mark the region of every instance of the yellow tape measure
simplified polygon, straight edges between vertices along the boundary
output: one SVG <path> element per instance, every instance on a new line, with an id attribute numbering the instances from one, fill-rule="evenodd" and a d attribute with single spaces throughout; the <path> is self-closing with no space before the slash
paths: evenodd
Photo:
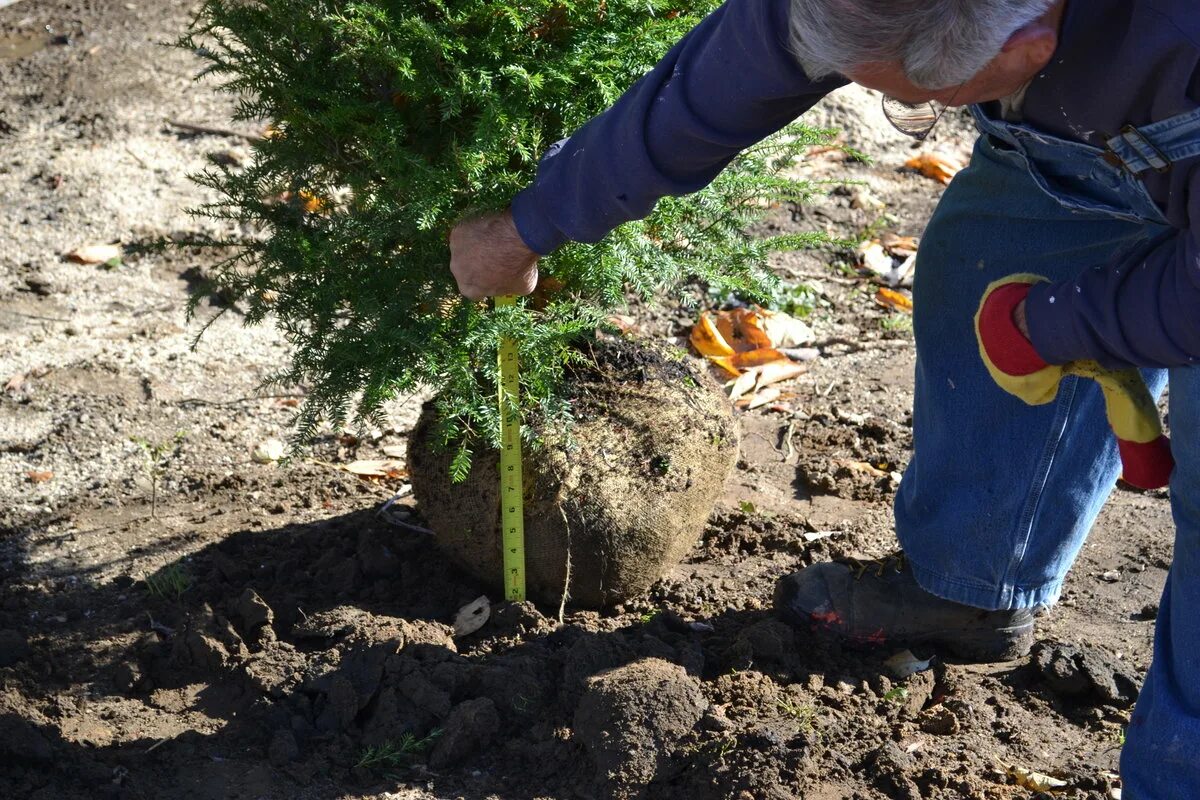
<path id="1" fill-rule="evenodd" d="M 525 562 L 521 421 L 519 398 L 519 380 L 517 346 L 513 339 L 501 339 L 499 354 L 500 384 L 498 397 L 501 429 L 500 473 L 501 517 L 505 598 L 518 603 L 526 598 Z M 495 297 L 496 308 L 515 305 L 515 296 Z"/>

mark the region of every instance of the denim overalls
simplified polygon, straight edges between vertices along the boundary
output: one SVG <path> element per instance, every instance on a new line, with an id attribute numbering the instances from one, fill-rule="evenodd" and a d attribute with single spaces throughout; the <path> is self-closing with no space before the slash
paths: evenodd
<path id="1" fill-rule="evenodd" d="M 1026 126 L 990 119 L 977 107 L 973 111 L 981 133 L 971 163 L 949 186 L 922 239 L 914 288 L 917 355 L 914 418 L 915 454 L 905 473 L 895 504 L 897 533 L 921 585 L 938 596 L 986 609 L 1030 607 L 1056 601 L 1066 574 L 1117 477 L 1120 463 L 1098 388 L 1090 381 L 1065 380 L 1054 403 L 1031 408 L 995 386 L 980 360 L 971 320 L 990 281 L 1018 271 L 1036 273 L 1055 281 L 1068 279 L 1171 232 L 1164 217 L 1136 175 L 1200 153 L 1200 110 L 1114 137 L 1106 150 L 1045 135 Z M 1171 503 L 1177 526 L 1175 555 L 1157 621 L 1153 662 L 1127 734 L 1122 763 L 1125 800 L 1200 799 L 1200 429 L 1200 368 L 1170 369 L 1170 427 L 1177 466 L 1171 482 Z M 1145 371 L 1152 390 L 1161 393 L 1169 371 Z"/>

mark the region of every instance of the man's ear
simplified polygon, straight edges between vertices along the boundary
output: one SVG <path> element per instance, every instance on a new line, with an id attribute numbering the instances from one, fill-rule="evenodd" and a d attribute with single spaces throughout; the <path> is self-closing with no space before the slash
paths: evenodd
<path id="1" fill-rule="evenodd" d="M 1058 43 L 1058 33 L 1055 27 L 1040 20 L 1023 27 L 1010 36 L 1002 48 L 1002 52 L 1007 53 L 1023 49 L 1036 57 L 1049 58 L 1057 47 Z"/>

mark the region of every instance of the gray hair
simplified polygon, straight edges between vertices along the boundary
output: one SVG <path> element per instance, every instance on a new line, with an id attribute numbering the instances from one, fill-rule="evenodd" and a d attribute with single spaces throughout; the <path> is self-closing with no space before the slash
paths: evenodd
<path id="1" fill-rule="evenodd" d="M 816 80 L 832 74 L 844 74 L 869 62 L 894 61 L 902 64 L 908 78 L 919 87 L 936 90 L 964 83 L 996 56 L 1013 33 L 1044 14 L 1054 0 L 791 0 L 790 27 L 792 50 L 810 78 Z"/>

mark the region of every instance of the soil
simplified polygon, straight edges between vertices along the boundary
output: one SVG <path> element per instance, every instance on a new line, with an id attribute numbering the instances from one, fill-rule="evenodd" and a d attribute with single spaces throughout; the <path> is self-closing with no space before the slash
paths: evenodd
<path id="1" fill-rule="evenodd" d="M 894 548 L 889 504 L 911 447 L 912 345 L 904 317 L 875 306 L 870 282 L 842 268 L 852 257 L 835 249 L 780 256 L 773 265 L 786 280 L 811 285 L 820 356 L 792 386 L 791 411 L 740 412 L 741 457 L 701 541 L 680 565 L 643 595 L 604 613 L 497 603 L 480 631 L 456 637 L 451 620 L 484 591 L 436 550 L 400 475 L 365 481 L 340 467 L 402 450 L 423 398 L 395 404 L 375 430 L 324 432 L 312 451 L 287 463 L 257 463 L 251 453 L 268 438 L 285 437 L 301 386 L 264 395 L 256 388 L 287 353 L 270 327 L 243 328 L 235 310 L 215 320 L 194 350 L 183 301 L 211 256 L 184 252 L 130 259 L 110 269 L 66 262 L 61 255 L 84 244 L 137 242 L 201 229 L 183 210 L 207 199 L 185 176 L 212 160 L 245 161 L 249 145 L 241 135 L 196 132 L 166 121 L 228 128 L 230 102 L 190 79 L 200 62 L 187 52 L 160 47 L 186 25 L 190 4 L 160 0 L 25 0 L 0 8 L 0 320 L 0 716 L 0 796 L 18 798 L 386 798 L 407 800 L 589 798 L 1028 798 L 1008 769 L 1017 766 L 1068 780 L 1061 797 L 1108 798 L 1132 698 L 1149 659 L 1156 604 L 1171 557 L 1169 508 L 1163 493 L 1116 492 L 1070 576 L 1063 601 L 1039 621 L 1040 646 L 1030 658 L 982 667 L 934 660 L 930 668 L 899 680 L 883 663 L 893 652 L 847 652 L 776 622 L 768 607 L 776 578 L 814 561 L 850 554 L 880 555 Z M 920 235 L 941 187 L 901 167 L 912 147 L 879 118 L 877 95 L 842 91 L 810 117 L 844 130 L 845 142 L 875 159 L 868 164 L 832 150 L 812 154 L 802 174 L 856 181 L 803 208 L 779 208 L 763 229 Z M 693 312 L 634 305 L 627 314 L 640 335 L 682 343 Z M 965 118 L 945 118 L 932 145 L 965 156 L 971 136 Z M 201 321 L 220 308 L 219 297 L 200 306 Z M 155 467 L 145 455 L 161 443 Z"/>

